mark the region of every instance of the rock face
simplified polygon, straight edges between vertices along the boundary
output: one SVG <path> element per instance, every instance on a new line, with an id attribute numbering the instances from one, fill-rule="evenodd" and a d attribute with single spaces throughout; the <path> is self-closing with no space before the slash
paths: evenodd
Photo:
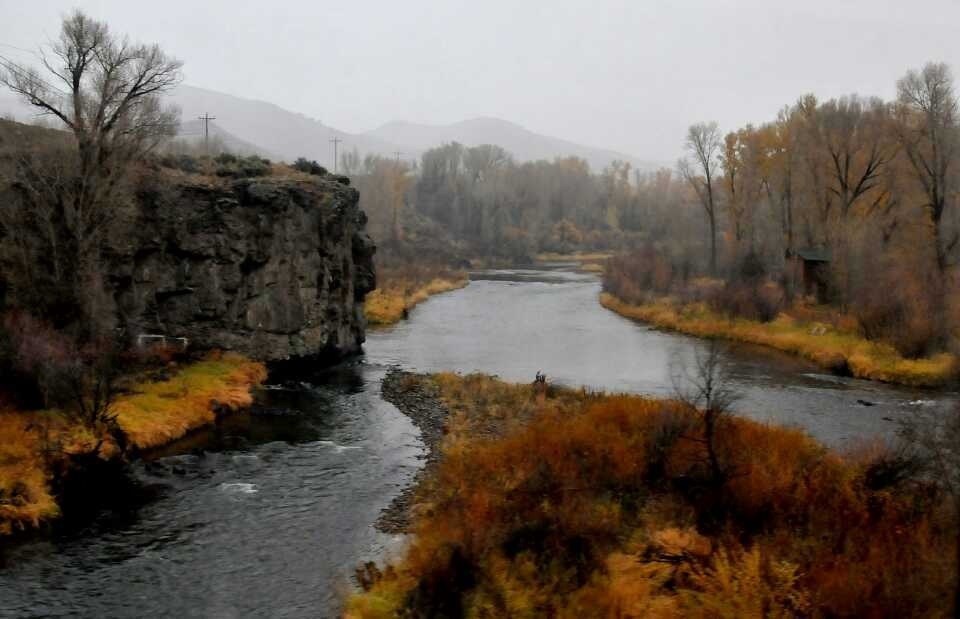
<path id="1" fill-rule="evenodd" d="M 366 216 L 358 207 L 358 191 L 333 178 L 299 179 L 258 178 L 210 183 L 189 179 L 172 182 L 161 182 L 140 191 L 130 236 L 111 243 L 108 274 L 120 325 L 130 337 L 151 334 L 188 338 L 191 348 L 234 350 L 264 361 L 316 356 L 333 357 L 357 353 L 364 339 L 363 298 L 375 285 L 372 257 L 375 249 L 365 230 Z"/>

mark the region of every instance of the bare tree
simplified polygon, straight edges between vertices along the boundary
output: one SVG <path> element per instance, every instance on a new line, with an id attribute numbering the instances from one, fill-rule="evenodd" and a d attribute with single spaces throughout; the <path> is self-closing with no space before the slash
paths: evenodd
<path id="1" fill-rule="evenodd" d="M 179 112 L 161 105 L 160 96 L 179 82 L 181 63 L 167 56 L 157 45 L 144 45 L 113 37 L 105 24 L 76 11 L 63 19 L 59 39 L 38 52 L 42 70 L 0 56 L 0 82 L 44 115 L 54 118 L 73 133 L 76 147 L 59 154 L 70 168 L 68 179 L 58 172 L 52 179 L 28 157 L 21 160 L 19 184 L 26 208 L 52 211 L 63 232 L 52 250 L 58 254 L 56 276 L 77 286 L 79 294 L 90 287 L 91 274 L 95 272 L 105 230 L 112 217 L 118 186 L 126 176 L 130 164 L 157 146 L 159 142 L 175 134 Z"/>
<path id="2" fill-rule="evenodd" d="M 710 270 L 713 275 L 717 275 L 717 214 L 715 205 L 713 184 L 722 147 L 722 138 L 716 122 L 694 124 L 689 127 L 686 148 L 694 157 L 695 163 L 699 170 L 695 171 L 686 159 L 681 160 L 678 165 L 680 172 L 687 182 L 694 188 L 707 215 L 710 229 Z"/>
<path id="3" fill-rule="evenodd" d="M 709 340 L 704 348 L 697 348 L 692 366 L 673 363 L 671 369 L 671 378 L 676 399 L 686 405 L 699 416 L 702 422 L 703 435 L 691 439 L 703 443 L 712 482 L 719 487 L 730 474 L 730 464 L 721 461 L 719 436 L 729 416 L 731 406 L 740 398 L 732 384 L 722 345 L 716 340 Z"/>
<path id="4" fill-rule="evenodd" d="M 845 221 L 858 201 L 879 185 L 884 169 L 895 153 L 895 147 L 887 138 L 887 131 L 890 124 L 888 108 L 881 100 L 875 98 L 864 101 L 855 95 L 825 102 L 818 112 L 821 124 L 823 144 L 829 154 L 831 186 L 827 189 L 839 200 L 841 221 Z"/>
<path id="5" fill-rule="evenodd" d="M 898 96 L 896 106 L 900 141 L 916 177 L 926 196 L 926 209 L 932 222 L 937 266 L 942 275 L 948 267 L 948 255 L 960 238 L 955 236 L 947 243 L 942 237 L 941 222 L 955 178 L 954 169 L 960 154 L 960 131 L 958 127 L 958 103 L 950 70 L 944 63 L 929 63 L 919 72 L 912 70 L 897 83 Z"/>
<path id="6" fill-rule="evenodd" d="M 850 227 L 851 217 L 855 214 L 865 215 L 886 200 L 886 169 L 896 153 L 897 147 L 895 140 L 890 139 L 890 107 L 877 98 L 864 100 L 855 95 L 838 99 L 832 99 L 809 111 L 812 147 L 816 152 L 811 155 L 813 161 L 819 161 L 823 164 L 822 175 L 830 199 L 826 200 L 820 223 L 833 250 L 833 269 L 836 288 L 843 306 L 848 305 L 855 283 L 854 278 L 855 258 L 852 245 L 853 231 Z"/>

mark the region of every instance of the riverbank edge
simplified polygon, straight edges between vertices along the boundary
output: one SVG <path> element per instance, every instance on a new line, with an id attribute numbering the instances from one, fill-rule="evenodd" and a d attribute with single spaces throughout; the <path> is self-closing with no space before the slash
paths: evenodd
<path id="1" fill-rule="evenodd" d="M 368 324 L 375 327 L 392 325 L 404 319 L 414 307 L 432 296 L 466 287 L 470 281 L 468 274 L 464 273 L 460 277 L 452 278 L 435 278 L 428 282 L 411 288 L 400 285 L 383 288 L 378 288 L 368 294 L 364 303 L 364 311 Z"/>
<path id="2" fill-rule="evenodd" d="M 376 529 L 388 534 L 407 534 L 412 523 L 412 509 L 417 491 L 424 482 L 431 478 L 440 460 L 440 447 L 444 434 L 444 428 L 449 415 L 449 410 L 440 398 L 439 388 L 426 375 L 409 372 L 393 366 L 381 381 L 381 398 L 392 404 L 420 430 L 425 450 L 425 465 L 381 513 L 375 524 Z"/>
<path id="3" fill-rule="evenodd" d="M 956 380 L 960 366 L 954 354 L 944 353 L 928 358 L 916 359 L 904 359 L 890 346 L 866 340 L 855 335 L 822 330 L 819 335 L 813 334 L 814 325 L 791 322 L 782 317 L 770 323 L 723 317 L 696 305 L 676 305 L 664 299 L 641 305 L 630 304 L 607 292 L 600 292 L 599 301 L 603 307 L 626 318 L 650 324 L 658 328 L 703 338 L 731 340 L 765 346 L 805 358 L 836 374 L 881 382 L 921 388 L 941 388 Z"/>
<path id="4" fill-rule="evenodd" d="M 253 404 L 253 390 L 267 379 L 267 366 L 234 353 L 212 352 L 202 359 L 184 365 L 169 379 L 140 383 L 129 393 L 119 397 L 113 407 L 118 424 L 129 442 L 125 453 L 109 440 L 104 449 L 97 454 L 83 453 L 86 430 L 69 423 L 53 412 L 61 426 L 58 430 L 61 434 L 52 440 L 75 440 L 73 447 L 67 447 L 52 462 L 38 451 L 47 447 L 38 435 L 42 430 L 27 419 L 36 412 L 4 412 L 5 421 L 21 426 L 25 438 L 33 438 L 29 443 L 19 446 L 27 458 L 20 472 L 27 475 L 26 479 L 0 480 L 0 489 L 19 486 L 23 491 L 18 500 L 0 497 L 0 542 L 33 532 L 63 516 L 58 494 L 77 492 L 64 489 L 96 485 L 103 477 L 116 475 L 118 469 L 147 452 L 174 443 L 190 433 L 216 424 L 221 417 L 248 409 Z M 214 382 L 206 388 L 191 392 L 187 386 L 202 380 Z M 214 372 L 226 368 L 222 374 Z M 37 453 L 29 453 L 32 446 Z"/>
<path id="5" fill-rule="evenodd" d="M 603 272 L 608 259 L 615 255 L 611 252 L 599 252 L 578 252 L 567 254 L 552 252 L 544 252 L 536 255 L 534 265 L 537 266 L 547 266 L 558 263 L 577 263 L 576 271 L 583 273 L 594 273 L 598 274 Z"/>

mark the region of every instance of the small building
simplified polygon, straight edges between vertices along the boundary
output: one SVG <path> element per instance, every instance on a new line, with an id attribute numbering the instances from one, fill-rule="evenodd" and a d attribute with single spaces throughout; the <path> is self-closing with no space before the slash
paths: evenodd
<path id="1" fill-rule="evenodd" d="M 831 253 L 829 249 L 822 247 L 798 248 L 792 251 L 788 250 L 786 255 L 788 268 L 792 281 L 796 287 L 797 291 L 806 296 L 813 296 L 820 303 L 826 302 L 829 288 L 829 267 L 831 260 Z"/>

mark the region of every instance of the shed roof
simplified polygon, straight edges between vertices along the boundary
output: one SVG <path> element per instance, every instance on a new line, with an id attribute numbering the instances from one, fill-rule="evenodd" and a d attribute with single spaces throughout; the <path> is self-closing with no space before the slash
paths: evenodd
<path id="1" fill-rule="evenodd" d="M 805 261 L 814 262 L 829 262 L 831 259 L 831 253 L 829 249 L 821 247 L 811 247 L 809 248 L 799 248 L 795 250 L 795 254 Z"/>

